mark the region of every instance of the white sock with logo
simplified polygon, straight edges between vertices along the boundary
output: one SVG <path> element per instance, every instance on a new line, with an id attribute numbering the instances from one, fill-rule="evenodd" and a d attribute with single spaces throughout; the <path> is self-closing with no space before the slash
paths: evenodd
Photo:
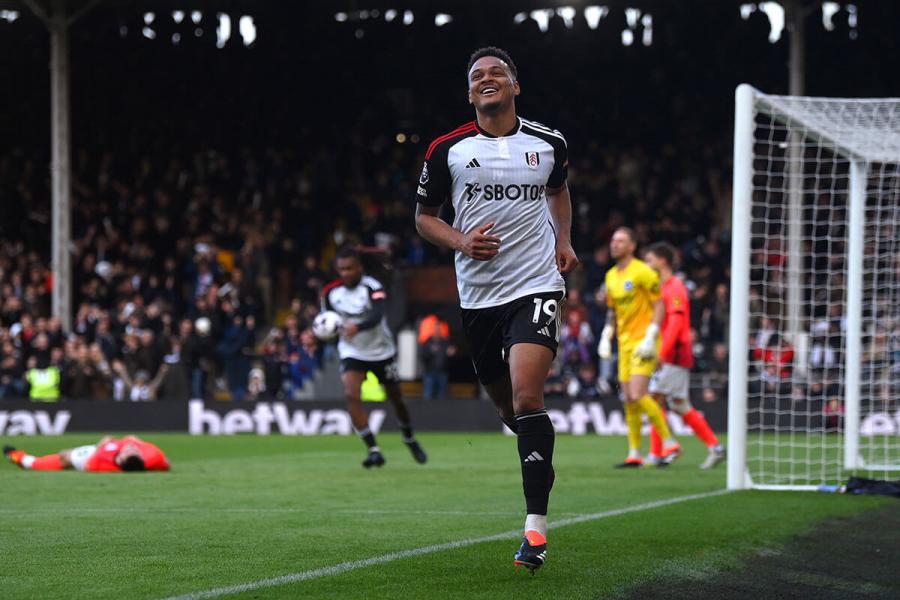
<path id="1" fill-rule="evenodd" d="M 547 515 L 527 514 L 525 524 L 524 530 L 527 531 L 531 530 L 536 531 L 546 538 L 547 534 Z"/>

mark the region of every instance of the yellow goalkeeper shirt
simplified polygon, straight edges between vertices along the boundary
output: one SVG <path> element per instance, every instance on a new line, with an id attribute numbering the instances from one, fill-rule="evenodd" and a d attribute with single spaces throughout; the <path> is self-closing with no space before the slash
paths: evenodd
<path id="1" fill-rule="evenodd" d="M 615 311 L 618 342 L 621 347 L 632 347 L 642 340 L 653 317 L 653 303 L 660 298 L 660 283 L 658 274 L 645 263 L 635 257 L 622 271 L 616 266 L 607 272 L 605 279 L 607 291 L 607 305 Z"/>

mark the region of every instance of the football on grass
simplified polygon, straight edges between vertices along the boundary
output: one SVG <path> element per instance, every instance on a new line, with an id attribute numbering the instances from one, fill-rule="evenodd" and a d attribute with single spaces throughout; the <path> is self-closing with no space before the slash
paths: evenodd
<path id="1" fill-rule="evenodd" d="M 316 316 L 313 322 L 312 327 L 313 333 L 319 340 L 326 341 L 332 341 L 338 337 L 342 324 L 342 319 L 340 315 L 333 311 L 323 311 Z"/>

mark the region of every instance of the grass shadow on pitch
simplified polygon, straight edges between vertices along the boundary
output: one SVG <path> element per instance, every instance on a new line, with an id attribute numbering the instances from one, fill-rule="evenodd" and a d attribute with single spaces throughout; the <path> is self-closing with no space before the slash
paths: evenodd
<path id="1" fill-rule="evenodd" d="M 895 532 L 900 531 L 900 505 L 868 511 L 853 517 L 829 519 L 820 523 L 804 534 L 793 537 L 777 549 L 765 548 L 741 559 L 735 567 L 722 569 L 693 568 L 689 574 L 677 575 L 677 561 L 660 567 L 664 574 L 616 596 L 622 600 L 694 600 L 698 598 L 722 600 L 742 600 L 748 598 L 761 598 L 777 600 L 846 600 L 852 598 L 886 600 L 900 598 L 900 579 L 897 575 L 897 567 L 900 563 L 900 546 Z"/>

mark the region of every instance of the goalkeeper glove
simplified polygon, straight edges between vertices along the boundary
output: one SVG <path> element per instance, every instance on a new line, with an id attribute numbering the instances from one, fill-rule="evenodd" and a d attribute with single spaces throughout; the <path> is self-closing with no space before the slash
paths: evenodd
<path id="1" fill-rule="evenodd" d="M 614 333 L 612 325 L 607 324 L 603 328 L 598 346 L 598 354 L 601 359 L 608 360 L 612 358 L 612 340 Z"/>
<path id="2" fill-rule="evenodd" d="M 654 358 L 657 352 L 656 347 L 656 342 L 659 331 L 659 327 L 652 322 L 648 327 L 644 338 L 635 349 L 635 353 L 640 359 L 647 360 Z"/>

